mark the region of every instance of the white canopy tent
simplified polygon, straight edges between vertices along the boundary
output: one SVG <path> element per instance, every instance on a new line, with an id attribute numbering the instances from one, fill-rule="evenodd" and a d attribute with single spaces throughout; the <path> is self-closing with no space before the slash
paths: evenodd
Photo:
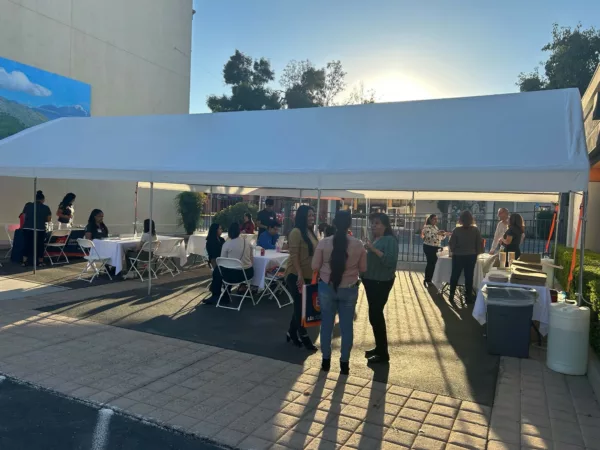
<path id="1" fill-rule="evenodd" d="M 0 175 L 37 178 L 118 180 L 281 189 L 452 192 L 559 193 L 573 191 L 587 191 L 589 169 L 579 92 L 574 89 L 530 93 L 311 109 L 165 116 L 64 118 L 42 124 L 0 141 Z"/>

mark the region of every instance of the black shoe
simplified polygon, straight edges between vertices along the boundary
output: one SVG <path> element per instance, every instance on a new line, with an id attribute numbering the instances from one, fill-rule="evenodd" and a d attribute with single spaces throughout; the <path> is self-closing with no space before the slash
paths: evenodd
<path id="1" fill-rule="evenodd" d="M 302 345 L 308 350 L 313 351 L 317 351 L 318 349 L 313 343 L 309 336 L 307 335 L 301 335 L 300 338 Z"/>
<path id="2" fill-rule="evenodd" d="M 323 358 L 322 361 L 321 370 L 325 372 L 329 372 L 331 364 L 331 359 L 327 359 Z"/>
<path id="3" fill-rule="evenodd" d="M 367 359 L 367 364 L 385 364 L 389 362 L 389 356 L 387 356 L 373 355 Z"/>
<path id="4" fill-rule="evenodd" d="M 288 331 L 286 335 L 286 340 L 289 344 L 290 342 L 294 345 L 298 347 L 302 347 L 302 343 L 295 334 L 293 335 Z"/>
<path id="5" fill-rule="evenodd" d="M 349 367 L 349 362 L 346 362 L 340 361 L 340 373 L 343 375 L 349 375 L 350 372 Z"/>
<path id="6" fill-rule="evenodd" d="M 430 281 L 424 280 L 424 282 L 423 283 L 425 288 L 428 288 L 429 286 Z"/>
<path id="7" fill-rule="evenodd" d="M 367 350 L 365 353 L 365 358 L 368 358 L 377 354 L 377 349 L 375 348 L 376 349 Z"/>

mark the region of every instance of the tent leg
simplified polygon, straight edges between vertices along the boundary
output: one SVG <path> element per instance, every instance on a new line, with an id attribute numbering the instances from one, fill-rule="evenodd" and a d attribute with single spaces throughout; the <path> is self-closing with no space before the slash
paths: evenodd
<path id="1" fill-rule="evenodd" d="M 581 227 L 580 246 L 580 259 L 579 263 L 580 267 L 578 289 L 578 306 L 582 306 L 583 296 L 583 287 L 584 265 L 585 240 L 586 234 L 588 193 L 589 192 L 585 191 L 583 193 L 583 214 Z"/>
<path id="2" fill-rule="evenodd" d="M 315 220 L 316 226 L 318 230 L 319 222 L 320 205 L 321 199 L 321 191 L 322 190 L 318 189 L 317 204 L 317 208 Z"/>
<path id="3" fill-rule="evenodd" d="M 563 194 L 559 195 L 558 206 L 555 227 L 555 236 L 554 243 L 553 256 L 554 264 L 558 264 L 556 262 L 557 251 L 558 241 L 559 228 L 560 218 L 561 203 L 562 195 Z"/>
<path id="4" fill-rule="evenodd" d="M 134 209 L 134 237 L 138 236 L 137 235 L 138 212 L 138 196 L 139 182 L 136 182 L 135 192 Z"/>
<path id="5" fill-rule="evenodd" d="M 37 252 L 37 241 L 38 237 L 37 228 L 37 198 L 36 200 L 37 194 L 37 177 L 35 177 L 33 187 L 33 224 L 34 233 L 33 240 L 34 238 L 33 250 L 33 274 L 36 274 L 37 266 L 37 261 L 38 257 Z"/>
<path id="6" fill-rule="evenodd" d="M 149 273 L 148 274 L 148 296 L 152 295 L 151 294 L 152 280 L 152 267 L 151 265 L 153 256 L 152 253 L 152 245 L 149 246 L 148 269 Z M 153 209 L 153 187 L 154 183 L 152 181 L 150 184 L 150 205 L 149 209 L 150 233 L 152 233 Z"/>
<path id="7" fill-rule="evenodd" d="M 413 251 L 414 228 L 415 222 L 415 194 L 413 190 L 412 194 L 411 205 L 411 223 L 409 227 L 409 271 L 412 271 Z"/>

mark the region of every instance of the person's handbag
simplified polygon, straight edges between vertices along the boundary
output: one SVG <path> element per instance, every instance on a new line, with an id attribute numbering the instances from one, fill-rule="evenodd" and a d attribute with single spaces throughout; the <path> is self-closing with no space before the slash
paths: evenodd
<path id="1" fill-rule="evenodd" d="M 321 310 L 318 295 L 318 272 L 314 272 L 311 283 L 310 285 L 304 285 L 302 292 L 302 317 L 301 322 L 303 327 L 310 327 L 319 326 L 321 323 Z"/>

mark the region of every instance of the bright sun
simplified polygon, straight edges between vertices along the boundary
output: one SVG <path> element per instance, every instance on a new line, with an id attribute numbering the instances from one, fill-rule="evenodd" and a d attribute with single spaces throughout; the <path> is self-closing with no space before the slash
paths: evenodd
<path id="1" fill-rule="evenodd" d="M 375 78 L 367 84 L 374 89 L 376 93 L 376 97 L 379 102 L 387 102 L 429 99 L 434 98 L 435 94 L 424 84 L 412 78 L 398 74 L 393 74 Z"/>

